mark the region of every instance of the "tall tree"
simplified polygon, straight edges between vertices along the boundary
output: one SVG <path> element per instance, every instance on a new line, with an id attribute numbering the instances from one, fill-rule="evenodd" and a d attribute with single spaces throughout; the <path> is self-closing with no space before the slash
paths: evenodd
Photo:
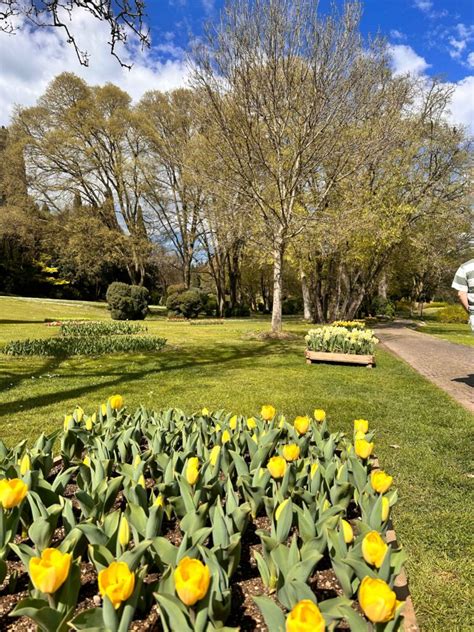
<path id="1" fill-rule="evenodd" d="M 358 29 L 361 8 L 356 4 L 346 5 L 342 14 L 335 12 L 326 18 L 319 15 L 316 0 L 237 0 L 226 4 L 220 24 L 208 29 L 206 41 L 194 51 L 194 84 L 202 91 L 210 123 L 220 129 L 219 160 L 214 171 L 218 179 L 224 164 L 227 181 L 221 185 L 234 187 L 258 209 L 273 260 L 273 296 L 272 331 L 278 333 L 282 327 L 282 279 L 284 255 L 290 241 L 303 230 L 307 223 L 315 219 L 334 183 L 350 174 L 355 167 L 349 164 L 348 156 L 356 151 L 361 160 L 382 148 L 380 127 L 359 136 L 352 134 L 343 147 L 344 131 L 349 124 L 354 126 L 375 114 L 390 113 L 394 100 L 387 101 L 387 95 L 393 87 L 382 50 L 375 45 L 369 51 L 364 48 Z M 319 196 L 311 205 L 302 206 L 298 202 L 310 178 L 317 179 Z M 326 171 L 324 167 L 331 157 L 331 170 Z"/>

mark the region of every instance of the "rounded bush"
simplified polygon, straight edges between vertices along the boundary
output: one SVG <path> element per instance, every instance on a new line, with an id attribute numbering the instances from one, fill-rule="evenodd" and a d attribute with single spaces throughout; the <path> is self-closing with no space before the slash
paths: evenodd
<path id="1" fill-rule="evenodd" d="M 112 319 L 117 320 L 144 320 L 148 312 L 148 301 L 149 293 L 147 289 L 141 286 L 131 285 L 119 282 L 114 282 L 109 287 L 106 294 L 106 298 L 111 312 Z"/>

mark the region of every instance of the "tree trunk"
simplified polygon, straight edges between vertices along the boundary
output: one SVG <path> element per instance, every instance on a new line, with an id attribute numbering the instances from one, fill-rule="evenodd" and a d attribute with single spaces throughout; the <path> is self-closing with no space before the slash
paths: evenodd
<path id="1" fill-rule="evenodd" d="M 388 285 L 387 278 L 385 270 L 381 275 L 379 280 L 378 287 L 378 296 L 383 299 L 387 300 L 387 289 Z"/>
<path id="2" fill-rule="evenodd" d="M 271 327 L 272 333 L 280 333 L 282 330 L 282 293 L 283 289 L 282 284 L 283 260 L 284 252 L 284 244 L 282 240 L 278 240 L 275 245 L 275 248 L 273 252 L 273 301 Z"/>
<path id="3" fill-rule="evenodd" d="M 302 290 L 303 306 L 303 312 L 304 320 L 309 321 L 312 319 L 311 300 L 310 295 L 310 291 L 308 286 L 308 282 L 306 273 L 300 268 L 300 277 Z"/>

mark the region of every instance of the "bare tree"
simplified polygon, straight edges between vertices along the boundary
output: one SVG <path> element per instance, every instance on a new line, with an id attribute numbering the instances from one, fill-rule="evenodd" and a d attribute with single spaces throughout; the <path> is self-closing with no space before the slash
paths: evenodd
<path id="1" fill-rule="evenodd" d="M 36 27 L 56 27 L 64 31 L 67 42 L 73 46 L 80 63 L 87 66 L 89 57 L 87 52 L 79 49 L 73 27 L 74 18 L 73 11 L 78 8 L 86 11 L 96 19 L 107 24 L 109 28 L 110 36 L 108 43 L 111 53 L 117 58 L 121 65 L 129 68 L 130 66 L 124 63 L 117 52 L 117 48 L 120 43 L 125 43 L 130 35 L 135 35 L 143 46 L 149 46 L 149 34 L 143 23 L 145 4 L 143 0 L 0 0 L 0 31 L 7 33 L 14 33 L 16 29 L 16 18 L 22 17 L 26 23 L 30 23 Z"/>
<path id="2" fill-rule="evenodd" d="M 340 15 L 335 9 L 329 17 L 320 17 L 316 0 L 239 0 L 228 2 L 216 27 L 208 26 L 206 42 L 193 52 L 194 84 L 206 98 L 209 123 L 220 130 L 215 176 L 226 173 L 220 185 L 234 188 L 258 209 L 269 251 L 273 259 L 273 295 L 272 332 L 279 333 L 282 327 L 282 273 L 285 251 L 290 241 L 303 230 L 308 221 L 316 219 L 334 183 L 350 175 L 357 166 L 347 158 L 356 152 L 362 162 L 370 155 L 383 148 L 385 135 L 378 125 L 373 132 L 365 126 L 365 134 L 347 133 L 368 118 L 383 117 L 387 110 L 401 105 L 386 96 L 393 88 L 382 47 L 364 48 L 359 32 L 360 5 L 348 3 Z M 318 197 L 312 196 L 311 204 L 302 203 L 309 180 L 317 181 Z"/>

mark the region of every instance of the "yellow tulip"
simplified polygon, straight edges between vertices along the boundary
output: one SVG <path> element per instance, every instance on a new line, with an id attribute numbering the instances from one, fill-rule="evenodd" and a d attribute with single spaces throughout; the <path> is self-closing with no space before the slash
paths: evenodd
<path id="1" fill-rule="evenodd" d="M 87 467 L 90 467 L 91 465 L 91 461 L 89 456 L 87 455 L 86 455 L 83 460 L 83 464 Z"/>
<path id="2" fill-rule="evenodd" d="M 140 455 L 138 454 L 136 454 L 133 460 L 133 462 L 132 464 L 134 468 L 136 468 L 141 464 L 142 460 Z"/>
<path id="3" fill-rule="evenodd" d="M 367 420 L 363 419 L 357 419 L 359 420 L 354 420 L 354 432 L 361 432 L 365 434 L 368 432 L 369 424 Z"/>
<path id="4" fill-rule="evenodd" d="M 325 511 L 331 508 L 331 502 L 330 504 L 329 500 L 325 499 L 322 507 L 323 511 Z"/>
<path id="5" fill-rule="evenodd" d="M 85 424 L 86 430 L 91 431 L 93 426 L 93 421 L 91 417 L 89 417 L 85 420 Z"/>
<path id="6" fill-rule="evenodd" d="M 343 519 L 341 520 L 342 524 L 344 540 L 348 544 L 352 542 L 354 538 L 354 535 L 352 527 L 349 522 Z"/>
<path id="7" fill-rule="evenodd" d="M 385 493 L 390 487 L 393 481 L 393 477 L 386 474 L 383 470 L 371 471 L 370 481 L 372 486 L 375 491 L 381 494 Z"/>
<path id="8" fill-rule="evenodd" d="M 315 462 L 311 465 L 310 474 L 310 478 L 313 479 L 319 467 L 319 462 Z"/>
<path id="9" fill-rule="evenodd" d="M 356 440 L 354 446 L 356 455 L 363 459 L 367 459 L 372 453 L 374 446 L 374 442 L 369 442 L 364 439 L 359 439 L 361 440 Z"/>
<path id="10" fill-rule="evenodd" d="M 220 432 L 221 429 L 221 425 L 218 423 L 216 423 L 214 430 L 216 433 Z"/>
<path id="11" fill-rule="evenodd" d="M 215 466 L 219 457 L 220 451 L 221 450 L 220 446 L 217 445 L 212 448 L 209 458 L 210 463 L 213 467 Z"/>
<path id="12" fill-rule="evenodd" d="M 66 580 L 69 574 L 72 558 L 72 554 L 68 553 L 63 553 L 57 549 L 51 548 L 47 548 L 42 551 L 41 557 L 31 557 L 29 563 L 29 573 L 34 586 L 38 590 L 47 594 L 53 594 L 59 589 Z"/>
<path id="13" fill-rule="evenodd" d="M 205 417 L 209 416 L 209 411 L 206 407 L 202 408 L 201 413 L 202 416 Z"/>
<path id="14" fill-rule="evenodd" d="M 100 407 L 101 413 L 104 418 L 107 414 L 107 405 L 104 403 L 102 403 Z"/>
<path id="15" fill-rule="evenodd" d="M 380 569 L 388 549 L 388 546 L 377 531 L 371 531 L 364 536 L 362 543 L 362 553 L 364 558 L 367 563 Z"/>
<path id="16" fill-rule="evenodd" d="M 84 410 L 79 406 L 77 406 L 75 410 L 76 418 L 79 423 L 81 422 L 84 415 Z"/>
<path id="17" fill-rule="evenodd" d="M 16 478 L 12 479 L 4 479 L 0 480 L 0 505 L 5 509 L 10 509 L 19 505 L 23 501 L 27 494 L 28 490 L 28 487 L 21 479 Z"/>
<path id="18" fill-rule="evenodd" d="M 369 620 L 374 623 L 382 623 L 387 622 L 394 618 L 396 609 L 398 604 L 396 598 L 395 592 L 381 579 L 371 578 L 367 576 L 362 581 L 360 586 L 358 595 L 359 603 L 364 613 Z"/>
<path id="19" fill-rule="evenodd" d="M 27 472 L 31 470 L 31 463 L 29 455 L 26 452 L 20 461 L 20 473 L 23 477 Z"/>
<path id="20" fill-rule="evenodd" d="M 192 457 L 188 459 L 186 470 L 186 478 L 187 482 L 191 485 L 195 485 L 196 482 L 199 476 L 199 461 L 198 457 Z"/>
<path id="21" fill-rule="evenodd" d="M 265 421 L 269 421 L 273 419 L 275 417 L 276 413 L 276 409 L 271 405 L 263 405 L 261 409 L 260 415 Z"/>
<path id="22" fill-rule="evenodd" d="M 124 514 L 122 516 L 119 525 L 118 536 L 118 540 L 120 545 L 124 548 L 127 546 L 130 540 L 130 529 L 128 521 Z"/>
<path id="23" fill-rule="evenodd" d="M 325 621 L 317 605 L 310 600 L 305 599 L 298 602 L 289 613 L 286 622 L 286 632 L 324 632 L 326 626 Z"/>
<path id="24" fill-rule="evenodd" d="M 228 430 L 224 430 L 224 431 L 221 438 L 222 444 L 224 444 L 230 441 L 231 437 L 231 436 Z"/>
<path id="25" fill-rule="evenodd" d="M 254 429 L 257 425 L 257 424 L 256 420 L 252 417 L 251 417 L 247 419 L 246 424 L 248 429 L 250 430 Z"/>
<path id="26" fill-rule="evenodd" d="M 361 440 L 365 439 L 365 433 L 361 431 L 357 431 L 355 434 L 354 439 L 357 440 Z"/>
<path id="27" fill-rule="evenodd" d="M 326 412 L 322 409 L 315 409 L 314 412 L 314 419 L 318 422 L 323 422 L 326 418 Z"/>
<path id="28" fill-rule="evenodd" d="M 67 432 L 71 426 L 74 422 L 73 416 L 71 415 L 66 415 L 64 419 L 63 428 L 64 432 Z"/>
<path id="29" fill-rule="evenodd" d="M 233 415 L 230 419 L 229 421 L 229 425 L 231 429 L 231 430 L 235 430 L 237 426 L 237 415 Z"/>
<path id="30" fill-rule="evenodd" d="M 390 509 L 390 505 L 389 501 L 387 497 L 383 496 L 382 499 L 382 504 L 381 517 L 383 522 L 385 522 L 388 518 Z"/>
<path id="31" fill-rule="evenodd" d="M 305 434 L 308 430 L 310 425 L 310 421 L 309 417 L 305 416 L 297 416 L 294 421 L 294 425 L 295 429 L 299 435 L 301 435 Z"/>
<path id="32" fill-rule="evenodd" d="M 122 408 L 124 404 L 124 400 L 122 396 L 120 395 L 112 395 L 109 399 L 110 407 L 115 410 Z"/>
<path id="33" fill-rule="evenodd" d="M 137 484 L 141 486 L 145 489 L 146 487 L 146 482 L 143 474 L 141 474 L 138 479 Z"/>
<path id="34" fill-rule="evenodd" d="M 160 494 L 155 500 L 154 503 L 154 505 L 159 507 L 163 507 L 165 503 L 165 499 L 164 499 L 163 495 Z"/>
<path id="35" fill-rule="evenodd" d="M 107 596 L 116 610 L 132 595 L 135 584 L 135 576 L 126 563 L 114 561 L 106 568 L 100 571 L 98 577 L 99 592 L 103 597 Z"/>
<path id="36" fill-rule="evenodd" d="M 91 417 L 90 419 L 91 419 L 93 425 L 96 421 L 96 412 L 94 412 Z"/>
<path id="37" fill-rule="evenodd" d="M 258 442 L 258 438 L 256 434 L 254 433 L 251 438 L 257 445 Z"/>
<path id="38" fill-rule="evenodd" d="M 275 520 L 278 521 L 283 510 L 286 505 L 288 504 L 289 500 L 290 499 L 286 499 L 281 503 L 280 503 L 275 512 Z"/>
<path id="39" fill-rule="evenodd" d="M 186 606 L 192 606 L 198 601 L 205 597 L 209 588 L 211 578 L 209 568 L 199 560 L 185 557 L 179 563 L 174 572 L 174 576 L 175 588 L 179 598 Z"/>
<path id="40" fill-rule="evenodd" d="M 300 449 L 298 445 L 296 444 L 290 444 L 285 446 L 284 446 L 282 450 L 283 456 L 284 457 L 286 461 L 290 462 L 295 460 L 299 458 L 300 453 Z"/>
<path id="41" fill-rule="evenodd" d="M 287 466 L 286 462 L 284 458 L 280 456 L 274 456 L 268 461 L 267 467 L 272 477 L 277 479 L 282 478 L 285 474 Z"/>

